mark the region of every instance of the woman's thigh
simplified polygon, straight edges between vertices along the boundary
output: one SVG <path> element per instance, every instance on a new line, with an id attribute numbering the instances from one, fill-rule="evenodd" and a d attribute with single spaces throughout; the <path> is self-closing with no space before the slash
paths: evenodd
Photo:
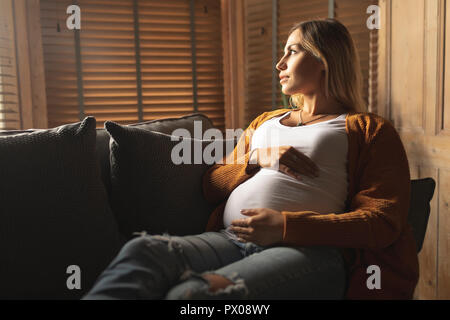
<path id="1" fill-rule="evenodd" d="M 343 258 L 337 249 L 329 247 L 270 247 L 250 255 L 240 260 L 227 265 L 213 272 L 226 277 L 234 273 L 244 281 L 248 294 L 246 299 L 343 299 L 346 286 L 346 275 Z"/>
<path id="2" fill-rule="evenodd" d="M 187 261 L 189 266 L 189 269 L 195 273 L 202 272 L 219 268 L 237 261 L 242 258 L 242 255 L 239 247 L 221 233 L 217 232 L 206 232 L 197 235 L 179 236 L 152 236 L 153 239 L 164 240 L 168 241 L 170 243 L 176 243 L 181 250 L 184 257 Z"/>
<path id="3" fill-rule="evenodd" d="M 211 232 L 189 236 L 149 235 L 144 232 L 139 236 L 127 242 L 116 257 L 98 278 L 96 283 L 85 299 L 162 299 L 171 287 L 189 278 L 203 279 L 198 272 L 216 269 L 242 258 L 239 248 L 220 233 Z"/>

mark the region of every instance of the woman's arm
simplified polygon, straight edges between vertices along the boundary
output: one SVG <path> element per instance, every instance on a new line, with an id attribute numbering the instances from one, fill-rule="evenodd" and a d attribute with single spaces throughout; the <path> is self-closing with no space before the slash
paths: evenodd
<path id="1" fill-rule="evenodd" d="M 259 170 L 259 166 L 257 164 L 249 163 L 250 149 L 250 144 L 252 135 L 261 120 L 267 116 L 267 111 L 262 114 L 255 119 L 254 119 L 240 137 L 238 142 L 232 153 L 231 153 L 223 158 L 222 163 L 217 163 L 207 170 L 203 176 L 203 192 L 205 199 L 209 202 L 214 204 L 223 201 L 237 186 L 245 181 L 255 174 Z"/>
<path id="2" fill-rule="evenodd" d="M 284 220 L 283 244 L 304 246 L 313 245 L 332 245 L 337 247 L 368 248 L 380 249 L 388 246 L 395 241 L 406 226 L 410 200 L 410 179 L 409 166 L 405 150 L 399 136 L 394 127 L 387 121 L 380 127 L 379 131 L 368 147 L 367 155 L 362 163 L 362 176 L 355 180 L 357 191 L 350 204 L 350 212 L 339 214 L 322 214 L 312 211 L 304 211 L 294 212 L 282 211 Z"/>

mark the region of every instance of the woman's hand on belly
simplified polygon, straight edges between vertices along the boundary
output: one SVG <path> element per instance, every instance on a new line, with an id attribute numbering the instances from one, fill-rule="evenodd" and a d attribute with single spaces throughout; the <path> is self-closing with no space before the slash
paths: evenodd
<path id="1" fill-rule="evenodd" d="M 308 156 L 291 146 L 275 146 L 277 147 L 257 148 L 250 158 L 250 163 L 256 163 L 263 168 L 275 168 L 279 171 L 284 173 L 296 179 L 301 180 L 301 175 L 305 175 L 313 178 L 319 176 L 319 168 Z"/>
<path id="2" fill-rule="evenodd" d="M 283 238 L 284 226 L 284 216 L 278 211 L 267 208 L 254 208 L 250 209 L 245 209 L 241 210 L 241 214 L 249 216 L 249 218 L 233 220 L 230 227 L 231 231 L 235 233 L 240 239 L 240 241 L 247 242 L 252 242 L 261 246 L 267 246 L 281 242 Z"/>

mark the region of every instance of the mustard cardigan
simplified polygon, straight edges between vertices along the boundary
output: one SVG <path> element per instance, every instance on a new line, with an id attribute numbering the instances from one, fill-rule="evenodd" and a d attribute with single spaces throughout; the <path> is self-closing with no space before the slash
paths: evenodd
<path id="1" fill-rule="evenodd" d="M 348 138 L 348 159 L 347 163 L 348 181 L 348 194 L 345 213 L 322 214 L 313 211 L 283 212 L 284 220 L 284 228 L 282 246 L 332 246 L 338 248 L 343 255 L 347 270 L 348 286 L 346 292 L 346 299 L 412 299 L 419 275 L 419 268 L 416 247 L 411 228 L 407 221 L 410 199 L 410 177 L 408 160 L 401 140 L 396 130 L 389 121 L 373 113 L 349 111 L 346 117 L 346 130 Z M 214 164 L 203 176 L 203 192 L 207 201 L 218 205 L 209 218 L 206 231 L 219 231 L 223 226 L 223 211 L 229 195 L 237 186 L 258 172 L 259 166 L 255 164 L 248 164 L 251 135 L 263 122 L 292 110 L 284 108 L 264 113 L 254 119 L 241 136 L 235 149 L 227 158 L 227 162 Z M 373 264 L 380 268 L 381 289 L 368 289 L 366 281 L 373 274 L 366 269 Z M 244 148 L 244 153 L 238 153 L 239 148 Z M 234 163 L 228 162 L 234 158 Z"/>

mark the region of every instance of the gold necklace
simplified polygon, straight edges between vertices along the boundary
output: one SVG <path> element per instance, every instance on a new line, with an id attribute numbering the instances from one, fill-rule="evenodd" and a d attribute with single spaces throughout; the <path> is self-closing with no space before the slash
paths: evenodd
<path id="1" fill-rule="evenodd" d="M 325 115 L 321 117 L 305 122 L 302 121 L 301 112 L 302 114 L 303 109 L 300 109 L 300 113 L 299 114 L 300 120 L 298 124 L 297 125 L 297 126 L 301 126 L 305 125 L 305 124 L 319 119 L 325 117 L 329 115 Z"/>

